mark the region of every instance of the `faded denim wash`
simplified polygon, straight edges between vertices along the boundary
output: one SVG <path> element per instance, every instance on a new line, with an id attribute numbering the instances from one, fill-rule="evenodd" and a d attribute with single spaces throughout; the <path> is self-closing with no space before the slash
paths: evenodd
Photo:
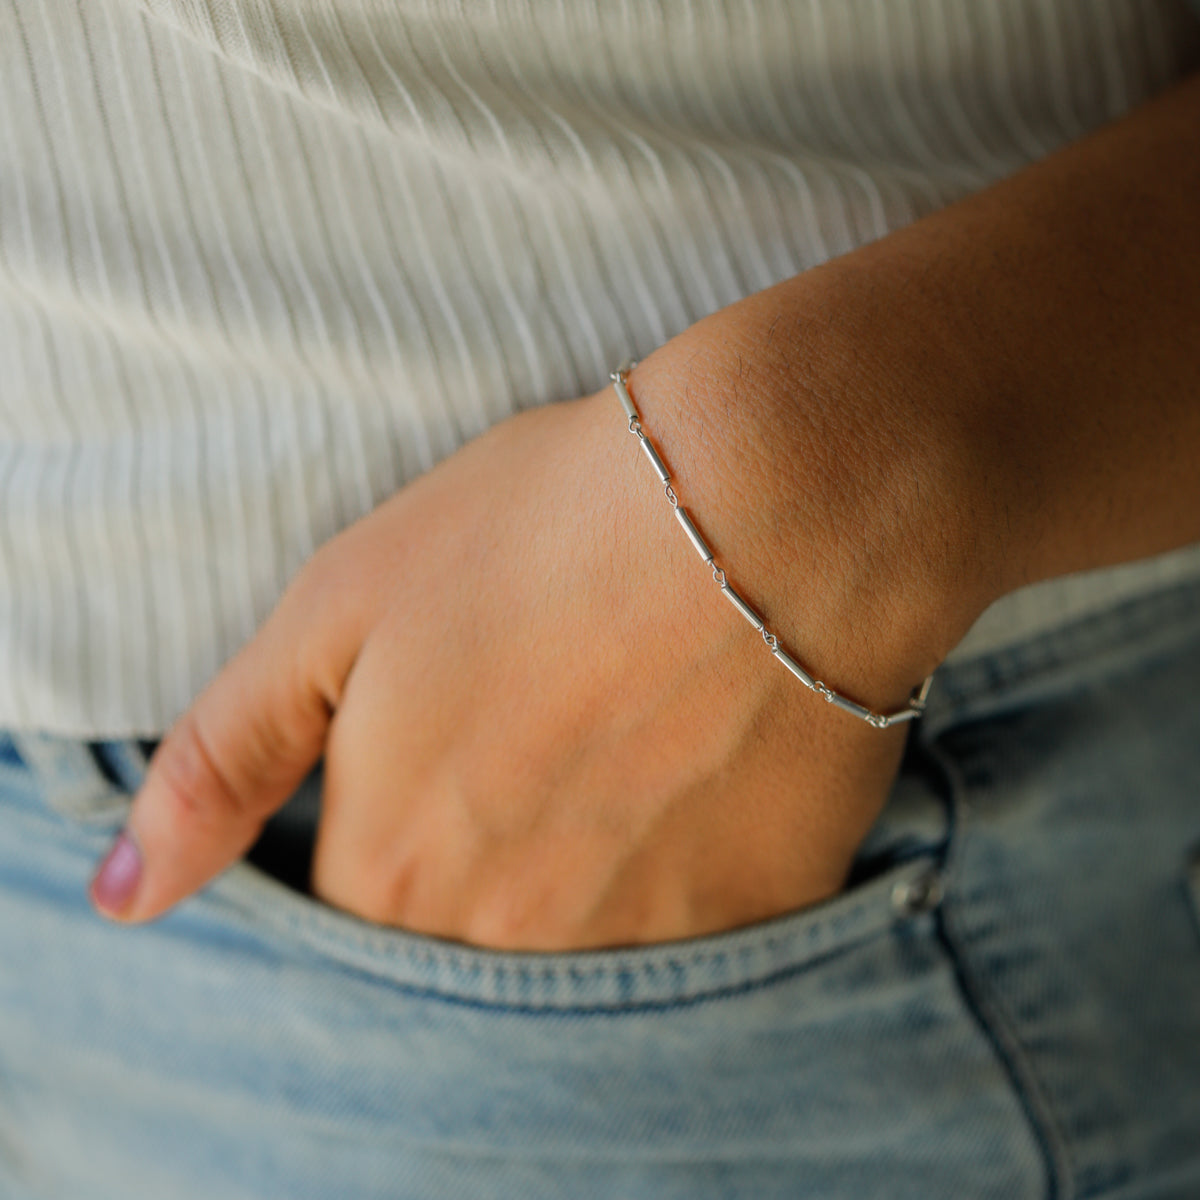
<path id="1" fill-rule="evenodd" d="M 319 779 L 312 777 L 254 855 L 160 923 L 134 931 L 108 926 L 88 909 L 84 888 L 145 767 L 144 746 L 0 734 L 0 1196 L 8 1200 L 190 1200 L 379 1198 L 688 1200 L 753 1197 L 1164 1200 L 1200 1197 L 1200 586 L 1160 591 L 1021 645 L 940 671 L 887 809 L 860 854 L 848 890 L 828 903 L 730 934 L 633 950 L 542 955 L 483 952 L 369 925 L 329 909 L 275 877 L 301 870 Z"/>

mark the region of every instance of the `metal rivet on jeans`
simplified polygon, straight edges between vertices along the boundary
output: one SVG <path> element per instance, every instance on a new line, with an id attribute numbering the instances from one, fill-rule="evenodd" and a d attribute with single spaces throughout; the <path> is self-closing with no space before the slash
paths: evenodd
<path id="1" fill-rule="evenodd" d="M 893 908 L 899 915 L 910 916 L 931 911 L 941 902 L 944 893 L 941 875 L 935 867 L 912 879 L 898 882 L 893 888 L 891 898 Z"/>

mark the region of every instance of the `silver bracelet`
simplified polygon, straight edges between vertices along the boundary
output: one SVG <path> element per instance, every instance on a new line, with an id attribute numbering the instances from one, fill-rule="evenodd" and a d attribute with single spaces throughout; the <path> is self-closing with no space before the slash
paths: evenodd
<path id="1" fill-rule="evenodd" d="M 673 488 L 670 474 L 661 456 L 642 428 L 639 414 L 628 390 L 627 375 L 638 364 L 628 361 L 610 375 L 614 388 L 627 417 L 629 432 L 635 435 L 664 488 L 665 495 L 680 525 L 705 564 L 711 569 L 713 579 L 719 586 L 722 593 L 761 636 L 767 648 L 802 684 L 824 697 L 826 701 L 877 728 L 884 728 L 919 717 L 924 710 L 933 675 L 928 676 L 913 692 L 904 708 L 889 714 L 877 713 L 828 687 L 823 681 L 814 678 L 781 646 L 777 635 L 768 630 L 762 617 L 728 582 L 724 569 L 714 562 L 714 556 L 687 510 L 681 505 Z"/>

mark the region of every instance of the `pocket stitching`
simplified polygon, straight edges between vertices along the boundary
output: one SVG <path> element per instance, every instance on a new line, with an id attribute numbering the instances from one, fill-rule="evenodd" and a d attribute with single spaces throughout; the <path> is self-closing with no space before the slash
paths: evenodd
<path id="1" fill-rule="evenodd" d="M 888 931 L 896 923 L 932 922 L 930 915 L 901 917 L 892 910 L 890 895 L 896 884 L 919 876 L 938 860 L 932 852 L 899 863 L 850 893 L 842 893 L 821 904 L 738 929 L 691 940 L 629 948 L 570 951 L 541 954 L 459 946 L 400 929 L 360 928 L 358 919 L 296 894 L 249 863 L 238 864 L 212 885 L 209 893 L 237 911 L 259 933 L 264 924 L 297 937 L 310 952 L 353 966 L 373 978 L 412 992 L 490 1009 L 537 1012 L 622 1012 L 656 1009 L 744 992 L 809 968 Z M 709 972 L 707 980 L 689 980 L 688 975 Z"/>

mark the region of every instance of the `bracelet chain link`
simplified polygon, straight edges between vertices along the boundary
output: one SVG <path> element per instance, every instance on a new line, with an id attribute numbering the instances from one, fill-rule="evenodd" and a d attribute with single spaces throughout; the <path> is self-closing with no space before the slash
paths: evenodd
<path id="1" fill-rule="evenodd" d="M 848 698 L 812 676 L 784 649 L 775 633 L 768 630 L 764 619 L 729 583 L 725 570 L 714 561 L 714 555 L 691 516 L 678 500 L 668 468 L 643 428 L 639 414 L 628 389 L 627 376 L 637 363 L 628 361 L 609 376 L 628 421 L 628 431 L 634 435 L 658 477 L 675 517 L 689 540 L 711 572 L 722 594 L 757 631 L 771 654 L 799 681 L 831 704 L 877 728 L 884 728 L 919 717 L 924 710 L 933 675 L 929 676 L 913 692 L 904 708 L 888 714 L 878 713 Z"/>

